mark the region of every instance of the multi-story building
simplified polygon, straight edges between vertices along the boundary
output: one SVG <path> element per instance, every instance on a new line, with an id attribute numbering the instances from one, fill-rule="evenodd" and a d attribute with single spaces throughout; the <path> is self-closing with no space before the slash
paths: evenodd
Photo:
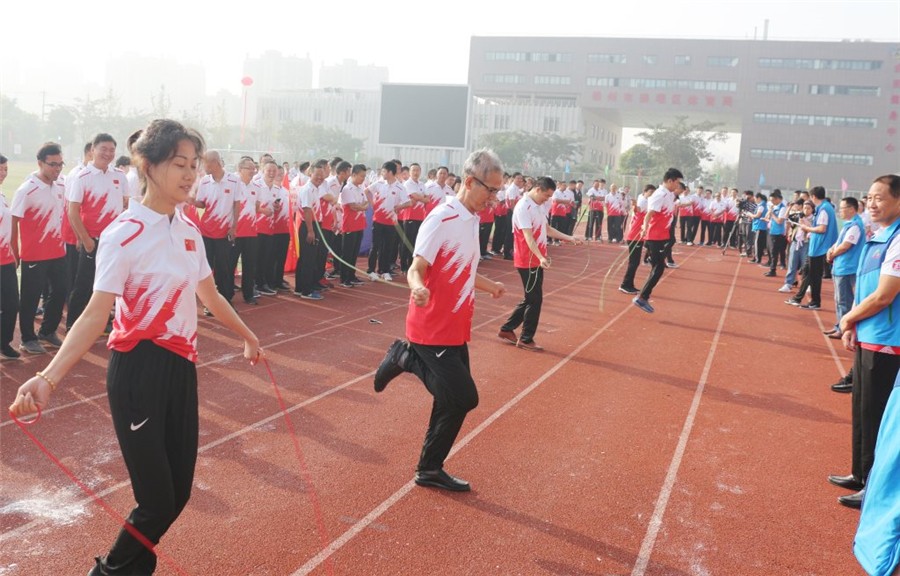
<path id="1" fill-rule="evenodd" d="M 338 64 L 330 65 L 323 64 L 320 68 L 318 87 L 323 88 L 338 88 L 348 90 L 380 90 L 381 84 L 389 82 L 389 72 L 387 67 L 371 65 L 360 66 L 356 60 L 347 59 Z"/>
<path id="2" fill-rule="evenodd" d="M 839 189 L 843 180 L 851 189 L 866 190 L 873 176 L 900 170 L 900 43 L 862 42 L 819 42 L 732 40 L 693 40 L 573 38 L 472 37 L 468 81 L 474 96 L 485 101 L 527 103 L 529 111 L 545 102 L 533 124 L 547 133 L 564 127 L 556 122 L 568 110 L 577 110 L 582 123 L 578 130 L 583 139 L 583 161 L 614 166 L 621 154 L 622 127 L 645 128 L 648 124 L 669 123 L 678 115 L 718 122 L 723 130 L 742 134 L 738 185 L 743 188 L 770 187 L 798 188 L 809 178 L 812 183 Z M 474 123 L 488 130 L 507 130 L 509 114 L 500 106 L 474 115 Z"/>

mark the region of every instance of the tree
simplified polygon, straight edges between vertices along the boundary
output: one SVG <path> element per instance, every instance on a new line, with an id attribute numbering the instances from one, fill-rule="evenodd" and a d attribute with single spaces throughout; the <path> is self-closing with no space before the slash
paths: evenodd
<path id="1" fill-rule="evenodd" d="M 709 150 L 709 143 L 727 140 L 727 134 L 719 129 L 722 124 L 710 121 L 688 124 L 688 116 L 677 116 L 674 124 L 667 126 L 662 124 L 648 125 L 648 130 L 638 133 L 637 137 L 643 140 L 645 144 L 637 144 L 620 157 L 620 172 L 636 174 L 638 169 L 642 167 L 644 175 L 653 178 L 660 178 L 668 167 L 679 168 L 687 179 L 700 178 L 703 173 L 701 166 L 703 162 L 713 160 L 713 155 Z"/>
<path id="2" fill-rule="evenodd" d="M 0 96 L 0 141 L 3 147 L 3 154 L 12 159 L 33 159 L 36 152 L 42 142 L 41 122 L 37 115 L 26 112 L 20 108 L 15 100 L 4 96 Z"/>
<path id="3" fill-rule="evenodd" d="M 511 132 L 498 132 L 484 135 L 479 141 L 479 145 L 493 149 L 502 160 L 509 170 L 522 170 L 534 173 L 548 172 L 558 170 L 567 161 L 577 162 L 580 155 L 580 139 L 573 137 L 567 137 L 556 134 L 537 134 L 519 130 Z"/>
<path id="4" fill-rule="evenodd" d="M 710 188 L 712 185 L 733 187 L 737 186 L 738 165 L 734 164 L 728 164 L 721 160 L 717 159 L 705 170 L 701 180 L 704 184 L 709 183 Z"/>
<path id="5" fill-rule="evenodd" d="M 336 128 L 329 128 L 300 121 L 283 124 L 278 134 L 278 140 L 287 152 L 297 159 L 311 159 L 321 157 L 328 158 L 338 156 L 347 159 L 358 158 L 363 149 L 364 141 Z"/>

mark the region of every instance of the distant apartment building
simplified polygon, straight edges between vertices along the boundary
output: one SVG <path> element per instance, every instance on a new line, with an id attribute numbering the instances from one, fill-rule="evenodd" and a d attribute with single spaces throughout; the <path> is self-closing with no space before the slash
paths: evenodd
<path id="1" fill-rule="evenodd" d="M 381 84 L 389 82 L 389 72 L 387 67 L 371 65 L 359 65 L 356 60 L 347 59 L 338 64 L 330 65 L 323 64 L 320 68 L 318 84 L 319 88 L 337 88 L 347 90 L 380 90 Z"/>
<path id="2" fill-rule="evenodd" d="M 473 112 L 473 135 L 480 130 L 508 130 L 522 123 L 508 107 L 523 111 L 535 131 L 569 130 L 569 121 L 580 123 L 574 129 L 584 140 L 582 161 L 614 166 L 620 157 L 622 128 L 670 122 L 678 115 L 719 122 L 725 131 L 741 133 L 739 187 L 801 187 L 809 177 L 811 183 L 837 189 L 843 179 L 852 189 L 865 190 L 873 176 L 900 170 L 900 43 L 571 38 L 472 37 L 468 82 L 477 101 L 498 103 Z"/>

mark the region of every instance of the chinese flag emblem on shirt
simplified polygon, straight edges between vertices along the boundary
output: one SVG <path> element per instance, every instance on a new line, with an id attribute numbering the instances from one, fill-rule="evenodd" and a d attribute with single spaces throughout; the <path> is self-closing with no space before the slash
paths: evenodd
<path id="1" fill-rule="evenodd" d="M 194 240 L 192 239 L 185 239 L 185 247 L 186 251 L 196 251 L 196 245 Z"/>

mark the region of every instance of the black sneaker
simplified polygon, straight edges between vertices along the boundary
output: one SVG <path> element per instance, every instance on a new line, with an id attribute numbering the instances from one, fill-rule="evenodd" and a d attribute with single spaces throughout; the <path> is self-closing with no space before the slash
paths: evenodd
<path id="1" fill-rule="evenodd" d="M 62 340 L 54 333 L 48 334 L 44 334 L 38 333 L 38 339 L 46 346 L 44 347 L 59 348 L 62 346 Z"/>
<path id="2" fill-rule="evenodd" d="M 800 305 L 800 308 L 807 310 L 818 310 L 822 307 L 819 304 L 811 303 L 808 304 Z"/>
<path id="3" fill-rule="evenodd" d="M 374 380 L 374 388 L 376 392 L 380 392 L 384 390 L 389 382 L 404 372 L 408 371 L 408 365 L 410 354 L 409 342 L 401 339 L 397 339 L 391 345 L 376 372 Z"/>
<path id="4" fill-rule="evenodd" d="M 351 280 L 350 283 L 351 284 L 355 286 L 363 285 L 366 283 L 365 282 L 357 278 L 355 278 Z"/>
<path id="5" fill-rule="evenodd" d="M 21 353 L 12 348 L 10 345 L 6 345 L 0 348 L 0 360 L 17 360 L 21 359 Z"/>
<path id="6" fill-rule="evenodd" d="M 638 289 L 634 287 L 630 287 L 620 286 L 618 290 L 623 293 L 631 295 L 635 295 L 641 293 Z"/>

